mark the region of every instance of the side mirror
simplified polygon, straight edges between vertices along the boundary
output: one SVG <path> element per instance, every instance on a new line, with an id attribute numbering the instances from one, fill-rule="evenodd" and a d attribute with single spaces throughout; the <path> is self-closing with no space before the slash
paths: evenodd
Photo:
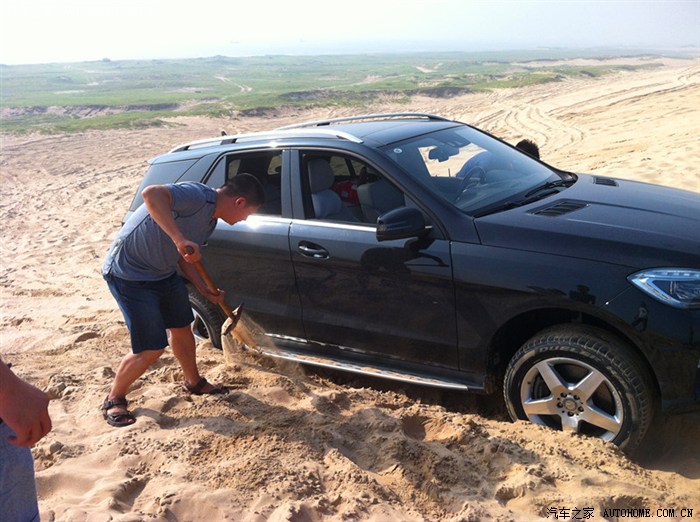
<path id="1" fill-rule="evenodd" d="M 400 207 L 381 215 L 377 220 L 377 227 L 376 236 L 378 241 L 396 240 L 423 236 L 431 229 L 426 226 L 423 214 L 417 208 Z"/>

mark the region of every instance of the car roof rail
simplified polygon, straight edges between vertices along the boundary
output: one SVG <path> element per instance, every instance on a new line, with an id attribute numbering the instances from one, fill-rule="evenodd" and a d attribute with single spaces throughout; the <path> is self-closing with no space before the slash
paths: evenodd
<path id="1" fill-rule="evenodd" d="M 363 140 L 357 136 L 349 132 L 332 129 L 306 129 L 302 132 L 289 132 L 291 137 L 329 137 L 341 138 L 356 143 L 363 143 Z M 281 128 L 274 131 L 275 135 L 279 135 L 281 132 L 287 134 L 287 129 Z"/>
<path id="2" fill-rule="evenodd" d="M 235 143 L 236 141 L 235 136 L 223 136 L 221 137 L 204 139 L 186 143 L 177 146 L 171 149 L 169 153 L 179 152 L 202 147 L 223 145 L 226 144 Z"/>
<path id="3" fill-rule="evenodd" d="M 418 118 L 436 121 L 453 121 L 447 118 L 433 114 L 412 112 L 403 112 L 399 113 L 379 113 L 321 120 L 307 122 L 281 127 L 275 130 L 283 130 L 310 127 L 314 127 L 330 125 L 340 123 L 345 123 L 359 121 L 379 120 L 388 119 L 413 119 Z"/>
<path id="4" fill-rule="evenodd" d="M 307 129 L 302 132 L 287 132 L 287 129 L 281 128 L 273 131 L 249 133 L 234 135 L 229 135 L 194 141 L 179 145 L 170 150 L 169 153 L 185 151 L 200 148 L 231 144 L 251 140 L 280 139 L 293 137 L 326 138 L 341 138 L 356 143 L 363 143 L 362 139 L 350 133 L 344 131 L 327 129 Z"/>

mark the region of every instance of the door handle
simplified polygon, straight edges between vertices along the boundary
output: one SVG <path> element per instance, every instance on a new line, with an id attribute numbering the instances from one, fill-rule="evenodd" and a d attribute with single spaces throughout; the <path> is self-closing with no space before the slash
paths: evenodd
<path id="1" fill-rule="evenodd" d="M 317 259 L 329 259 L 329 252 L 323 248 L 318 245 L 312 243 L 306 242 L 300 242 L 298 246 L 298 250 L 303 256 L 312 258 Z"/>

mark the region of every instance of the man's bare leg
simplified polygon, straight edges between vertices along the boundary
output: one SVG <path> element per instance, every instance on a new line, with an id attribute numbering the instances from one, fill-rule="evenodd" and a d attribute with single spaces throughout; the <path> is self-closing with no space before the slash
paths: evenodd
<path id="1" fill-rule="evenodd" d="M 118 397 L 125 397 L 128 392 L 129 388 L 138 378 L 142 376 L 149 367 L 164 353 L 164 350 L 147 350 L 137 354 L 130 353 L 123 358 L 118 369 L 110 392 L 108 398 L 111 399 Z"/>
<path id="2" fill-rule="evenodd" d="M 119 397 L 126 397 L 130 387 L 138 378 L 142 376 L 145 372 L 164 352 L 164 350 L 149 350 L 136 354 L 130 353 L 123 358 L 118 369 L 111 389 L 108 396 L 108 400 L 112 400 Z M 126 407 L 122 406 L 115 406 L 106 411 L 113 413 L 121 413 L 127 411 Z"/>
<path id="3" fill-rule="evenodd" d="M 180 328 L 173 328 L 169 330 L 170 336 L 170 346 L 183 371 L 185 381 L 188 385 L 193 386 L 197 385 L 201 378 L 197 365 L 196 356 L 196 344 L 190 325 Z M 202 393 L 208 393 L 217 387 L 208 382 L 201 390 Z"/>

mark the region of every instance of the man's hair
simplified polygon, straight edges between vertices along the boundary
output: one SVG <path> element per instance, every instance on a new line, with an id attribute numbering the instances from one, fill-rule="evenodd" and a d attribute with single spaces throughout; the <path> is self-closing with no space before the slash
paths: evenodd
<path id="1" fill-rule="evenodd" d="M 517 143 L 516 147 L 526 153 L 535 158 L 540 158 L 539 152 L 539 148 L 536 143 L 528 139 L 524 139 Z"/>
<path id="2" fill-rule="evenodd" d="M 246 173 L 240 173 L 235 176 L 224 183 L 221 188 L 221 193 L 227 197 L 245 197 L 248 206 L 261 206 L 265 200 L 265 192 L 263 187 L 259 180 L 254 175 Z"/>

